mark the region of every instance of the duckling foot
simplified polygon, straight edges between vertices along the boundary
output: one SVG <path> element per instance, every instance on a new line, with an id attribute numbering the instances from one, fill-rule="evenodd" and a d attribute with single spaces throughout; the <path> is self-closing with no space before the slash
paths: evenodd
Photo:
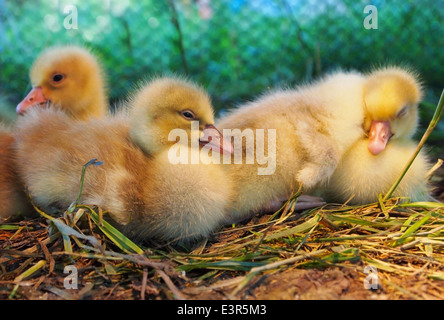
<path id="1" fill-rule="evenodd" d="M 303 195 L 305 194 L 301 195 L 297 198 L 298 202 L 323 202 L 325 203 L 323 198 L 321 197 L 314 196 L 308 195 Z"/>
<path id="2" fill-rule="evenodd" d="M 300 195 L 297 199 L 294 209 L 296 211 L 309 209 L 319 207 L 325 205 L 326 203 L 322 198 L 308 195 Z M 278 199 L 272 201 L 266 206 L 264 206 L 262 212 L 267 214 L 271 214 L 279 210 L 282 206 L 288 199 Z"/>
<path id="3" fill-rule="evenodd" d="M 297 211 L 316 208 L 319 207 L 320 207 L 326 204 L 326 202 L 318 201 L 314 202 L 297 202 L 295 205 L 294 210 Z"/>
<path id="4" fill-rule="evenodd" d="M 297 199 L 297 201 L 294 207 L 294 210 L 297 211 L 315 208 L 320 207 L 326 204 L 326 202 L 320 197 L 313 196 L 307 195 L 300 195 Z"/>

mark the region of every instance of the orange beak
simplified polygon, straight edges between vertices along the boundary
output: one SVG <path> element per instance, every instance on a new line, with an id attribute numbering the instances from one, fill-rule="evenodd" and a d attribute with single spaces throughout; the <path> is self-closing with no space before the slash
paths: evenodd
<path id="1" fill-rule="evenodd" d="M 48 100 L 45 96 L 41 87 L 34 87 L 28 94 L 17 106 L 16 110 L 17 114 L 21 114 L 20 115 L 25 113 L 27 109 L 35 105 L 45 104 Z"/>
<path id="2" fill-rule="evenodd" d="M 374 155 L 381 153 L 385 149 L 388 142 L 392 135 L 389 121 L 372 121 L 369 132 L 369 137 L 368 148 L 370 152 Z"/>
<path id="3" fill-rule="evenodd" d="M 201 145 L 210 147 L 214 150 L 220 153 L 229 154 L 233 154 L 233 147 L 230 142 L 223 139 L 223 136 L 217 128 L 212 125 L 207 125 L 203 131 L 203 136 L 199 140 Z"/>

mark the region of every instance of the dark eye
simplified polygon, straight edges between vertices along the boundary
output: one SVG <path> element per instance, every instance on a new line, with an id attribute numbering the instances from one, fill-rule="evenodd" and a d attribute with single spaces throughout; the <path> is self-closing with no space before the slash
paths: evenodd
<path id="1" fill-rule="evenodd" d="M 407 113 L 408 111 L 407 106 L 404 106 L 398 113 L 396 117 L 399 118 L 400 118 L 404 117 Z"/>
<path id="2" fill-rule="evenodd" d="M 189 110 L 183 110 L 182 112 L 181 110 L 181 114 L 185 119 L 189 120 L 191 120 L 195 119 L 195 116 L 193 112 Z"/>
<path id="3" fill-rule="evenodd" d="M 62 74 L 54 74 L 52 78 L 52 81 L 56 83 L 58 83 L 64 79 L 64 75 Z"/>

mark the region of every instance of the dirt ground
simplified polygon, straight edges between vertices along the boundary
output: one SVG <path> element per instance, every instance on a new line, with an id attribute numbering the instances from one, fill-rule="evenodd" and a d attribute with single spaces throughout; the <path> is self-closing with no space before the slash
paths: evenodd
<path id="1" fill-rule="evenodd" d="M 260 275 L 254 278 L 249 285 L 234 296 L 233 291 L 243 278 L 229 276 L 225 279 L 212 284 L 200 283 L 198 287 L 177 279 L 174 281 L 186 299 L 193 300 L 226 300 L 230 299 L 241 300 L 408 300 L 412 299 L 439 300 L 444 299 L 444 285 L 442 281 L 429 279 L 420 274 L 400 277 L 395 275 L 383 274 L 379 277 L 377 289 L 366 289 L 364 283 L 367 275 L 357 269 L 364 269 L 362 264 L 348 268 L 331 267 L 324 269 L 287 269 L 271 274 Z M 63 275 L 48 277 L 43 275 L 35 280 L 22 283 L 16 294 L 16 299 L 37 300 L 58 300 L 62 299 L 71 300 L 83 299 L 106 300 L 142 300 L 143 274 L 136 272 L 125 280 L 102 274 L 103 279 L 99 280 L 81 282 L 78 289 L 63 290 Z M 145 299 L 171 299 L 171 295 L 165 287 L 154 281 L 148 280 L 145 286 Z M 10 281 L 0 281 L 0 299 L 7 299 L 15 285 Z M 90 266 L 81 271 L 93 270 L 95 266 Z"/>
<path id="2" fill-rule="evenodd" d="M 173 267 L 178 265 L 168 260 L 164 260 L 165 265 L 163 269 L 172 283 L 180 292 L 183 298 L 191 300 L 322 300 L 404 300 L 415 299 L 438 300 L 444 299 L 444 281 L 431 279 L 420 271 L 414 274 L 404 275 L 381 271 L 377 273 L 377 282 L 364 273 L 365 264 L 362 260 L 354 262 L 348 261 L 340 266 L 307 269 L 284 266 L 280 269 L 257 274 L 240 291 L 235 290 L 245 279 L 245 272 L 227 271 L 219 272 L 217 276 L 206 279 L 199 279 L 206 273 L 198 270 L 184 273 L 175 271 Z M 51 253 L 52 257 L 45 259 L 52 262 L 25 282 L 23 280 L 14 295 L 14 299 L 37 300 L 75 300 L 79 299 L 110 300 L 138 300 L 142 299 L 159 300 L 174 299 L 171 289 L 165 285 L 165 279 L 156 274 L 149 268 L 142 269 L 138 264 L 124 266 L 115 274 L 103 271 L 103 262 L 96 259 L 81 258 L 75 261 L 80 277 L 78 289 L 64 290 L 65 275 L 61 267 L 70 263 L 68 257 L 57 253 L 63 251 L 61 240 L 45 248 L 40 239 L 48 235 L 42 221 L 42 228 L 28 233 L 26 238 L 13 243 L 5 250 L 5 244 L 14 232 L 0 232 L 0 267 L 0 299 L 7 299 L 14 290 L 16 276 L 36 261 Z M 24 249 L 36 244 L 41 247 L 37 252 L 30 253 Z M 366 277 L 368 284 L 378 284 L 370 289 L 365 288 Z M 117 270 L 119 263 L 109 266 Z"/>
<path id="3" fill-rule="evenodd" d="M 315 269 L 289 269 L 270 275 L 259 276 L 244 290 L 232 298 L 246 300 L 398 300 L 411 299 L 440 300 L 444 299 L 444 284 L 440 281 L 434 281 L 420 275 L 414 275 L 407 277 L 400 277 L 384 274 L 379 277 L 377 289 L 366 289 L 364 283 L 367 275 L 353 268 L 342 268 L 332 267 L 323 270 Z M 198 289 L 184 290 L 185 293 L 189 293 L 191 299 L 228 299 L 233 288 L 218 288 L 210 290 Z"/>

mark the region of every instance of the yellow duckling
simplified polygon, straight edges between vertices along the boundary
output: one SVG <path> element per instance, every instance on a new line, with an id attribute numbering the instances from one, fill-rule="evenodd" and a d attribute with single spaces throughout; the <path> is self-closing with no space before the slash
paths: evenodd
<path id="1" fill-rule="evenodd" d="M 355 144 L 343 157 L 336 170 L 331 177 L 322 195 L 324 199 L 330 202 L 344 203 L 349 200 L 348 204 L 355 204 L 359 205 L 377 202 L 379 193 L 385 194 L 400 175 L 415 150 L 417 144 L 412 141 L 404 140 L 389 142 L 384 151 L 377 155 L 372 155 L 368 149 L 368 141 L 362 139 Z M 429 194 L 430 188 L 427 182 L 426 175 L 430 167 L 428 160 L 425 153 L 421 152 L 410 167 L 400 184 L 394 192 L 393 196 L 410 197 L 411 201 L 427 201 L 432 199 Z"/>
<path id="2" fill-rule="evenodd" d="M 231 221 L 238 221 L 247 218 L 252 214 L 284 199 L 288 199 L 302 185 L 305 192 L 310 193 L 320 184 L 325 183 L 334 171 L 343 155 L 363 134 L 362 124 L 364 117 L 364 102 L 363 97 L 365 76 L 356 72 L 335 72 L 314 83 L 293 89 L 279 90 L 266 94 L 262 97 L 235 110 L 219 121 L 217 125 L 220 129 L 224 129 L 224 136 L 232 135 L 234 139 L 234 154 L 243 154 L 242 163 L 236 164 L 232 158 L 231 163 L 224 166 L 234 183 L 236 197 L 230 207 Z M 258 170 L 264 166 L 262 159 L 258 158 L 258 146 L 265 146 L 265 155 L 273 166 L 269 172 L 264 174 Z M 248 164 L 246 160 L 251 152 L 256 158 L 252 164 Z M 248 144 L 248 131 L 256 134 Z M 264 143 L 258 143 L 262 133 L 264 129 Z M 244 143 L 240 144 L 235 141 L 242 141 L 244 135 Z M 232 129 L 231 133 L 225 129 Z"/>
<path id="3" fill-rule="evenodd" d="M 86 120 L 90 117 L 101 117 L 107 113 L 108 105 L 104 80 L 104 74 L 96 57 L 84 48 L 75 46 L 64 46 L 62 47 L 52 47 L 47 49 L 40 54 L 33 64 L 30 71 L 30 77 L 33 88 L 17 107 L 17 113 L 22 115 L 34 106 L 44 106 L 58 109 L 64 112 L 73 119 L 80 120 Z M 14 140 L 12 130 L 5 127 L 0 132 L 0 219 L 14 215 L 18 213 L 27 214 L 34 211 L 29 203 L 28 199 L 24 192 L 22 183 L 17 175 L 13 149 L 12 145 Z"/>
<path id="4" fill-rule="evenodd" d="M 323 196 L 328 201 L 344 202 L 351 199 L 350 204 L 364 204 L 376 202 L 380 193 L 386 193 L 400 175 L 416 148 L 416 143 L 411 139 L 417 128 L 418 118 L 418 104 L 422 96 L 421 87 L 415 75 L 407 70 L 395 67 L 390 67 L 377 70 L 368 75 L 364 91 L 365 111 L 364 129 L 367 134 L 358 141 L 346 152 L 325 188 Z M 393 195 L 409 197 L 413 201 L 430 200 L 429 189 L 427 182 L 426 175 L 430 167 L 426 154 L 422 151 L 415 160 Z"/>
<path id="5" fill-rule="evenodd" d="M 16 149 L 20 160 L 19 173 L 35 202 L 44 208 L 55 204 L 66 209 L 76 198 L 80 188 L 79 179 L 82 166 L 94 157 L 104 162 L 102 166 L 89 168 L 86 173 L 81 201 L 87 204 L 97 205 L 109 212 L 111 219 L 128 235 L 137 239 L 186 240 L 207 236 L 220 225 L 232 196 L 231 182 L 220 165 L 203 163 L 209 153 L 202 153 L 199 144 L 209 145 L 222 152 L 231 152 L 231 146 L 214 126 L 213 110 L 208 95 L 199 87 L 189 82 L 174 78 L 160 78 L 145 85 L 130 101 L 129 115 L 125 112 L 101 119 L 93 119 L 85 123 L 73 122 L 64 114 L 55 110 L 30 110 L 18 123 Z M 201 156 L 198 164 L 174 163 L 173 154 L 170 150 L 179 143 L 185 144 L 189 152 L 187 157 Z M 176 141 L 175 136 L 170 136 L 171 131 L 180 129 L 185 133 L 189 139 Z M 191 131 L 191 124 L 197 122 L 197 135 Z M 209 136 L 213 137 L 210 142 L 204 142 Z"/>
<path id="6" fill-rule="evenodd" d="M 22 114 L 30 107 L 37 105 L 46 105 L 50 103 L 55 107 L 62 110 L 73 118 L 81 120 L 86 120 L 91 117 L 100 117 L 106 115 L 108 108 L 108 104 L 104 80 L 104 74 L 98 60 L 88 50 L 81 47 L 73 46 L 62 46 L 58 47 L 51 47 L 42 52 L 34 62 L 31 68 L 29 76 L 33 88 L 17 107 L 17 113 Z"/>
<path id="7" fill-rule="evenodd" d="M 377 70 L 369 74 L 366 83 L 364 92 L 365 110 L 365 115 L 364 128 L 368 135 L 368 149 L 374 156 L 383 151 L 389 140 L 407 140 L 411 139 L 416 130 L 418 121 L 418 113 L 417 108 L 422 95 L 421 88 L 414 75 L 405 70 L 395 67 L 390 67 Z"/>

